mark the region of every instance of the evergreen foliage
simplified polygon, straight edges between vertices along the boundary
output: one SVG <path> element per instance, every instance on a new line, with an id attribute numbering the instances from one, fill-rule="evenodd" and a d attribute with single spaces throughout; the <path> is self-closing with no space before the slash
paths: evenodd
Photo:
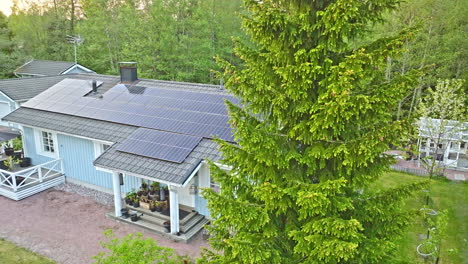
<path id="1" fill-rule="evenodd" d="M 421 74 L 415 71 L 386 79 L 383 70 L 386 64 L 386 58 L 396 56 L 402 51 L 404 43 L 413 36 L 411 30 L 403 30 L 394 36 L 380 39 L 362 47 L 353 47 L 352 42 L 366 33 L 366 25 L 382 21 L 383 12 L 396 8 L 399 0 L 350 1 L 346 0 L 322 1 L 300 0 L 289 1 L 269 0 L 264 1 L 246 0 L 245 4 L 250 14 L 242 19 L 244 28 L 256 47 L 238 41 L 236 51 L 246 66 L 240 68 L 222 60 L 227 89 L 241 99 L 242 107 L 228 103 L 237 145 L 219 141 L 225 158 L 222 162 L 233 169 L 227 172 L 212 164 L 211 168 L 214 179 L 222 186 L 219 194 L 208 189 L 204 193 L 214 220 L 210 228 L 212 249 L 205 252 L 201 262 L 220 263 L 382 263 L 389 262 L 397 241 L 410 221 L 412 213 L 402 209 L 403 200 L 427 183 L 416 183 L 384 191 L 377 191 L 368 188 L 394 160 L 383 153 L 406 136 L 408 124 L 405 120 L 392 121 L 392 112 L 401 98 L 417 81 Z"/>

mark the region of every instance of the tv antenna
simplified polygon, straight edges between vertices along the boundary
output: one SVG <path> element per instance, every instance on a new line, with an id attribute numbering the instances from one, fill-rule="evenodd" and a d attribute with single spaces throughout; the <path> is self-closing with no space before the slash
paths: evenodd
<path id="1" fill-rule="evenodd" d="M 81 45 L 84 41 L 84 37 L 83 39 L 80 35 L 72 36 L 74 35 L 67 35 L 66 38 L 66 40 L 70 43 L 74 45 L 74 60 L 76 65 L 77 63 L 77 46 Z"/>

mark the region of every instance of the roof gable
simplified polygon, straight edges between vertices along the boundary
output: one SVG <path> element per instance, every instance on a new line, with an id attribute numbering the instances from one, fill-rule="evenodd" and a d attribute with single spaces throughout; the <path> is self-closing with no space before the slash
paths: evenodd
<path id="1" fill-rule="evenodd" d="M 57 75 L 63 74 L 71 70 L 76 66 L 78 66 L 83 69 L 83 72 L 87 72 L 86 70 L 89 70 L 88 72 L 92 72 L 92 71 L 78 64 L 76 64 L 73 62 L 60 61 L 38 60 L 32 60 L 16 69 L 14 73 L 18 75 L 46 76 Z"/>

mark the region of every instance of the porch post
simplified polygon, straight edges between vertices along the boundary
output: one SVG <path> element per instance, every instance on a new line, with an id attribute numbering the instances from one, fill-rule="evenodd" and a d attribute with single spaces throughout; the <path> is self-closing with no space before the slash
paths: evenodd
<path id="1" fill-rule="evenodd" d="M 169 186 L 169 192 L 170 198 L 169 196 L 170 206 L 170 213 L 171 233 L 176 235 L 179 231 L 179 211 L 178 192 L 177 187 L 170 185 Z"/>
<path id="2" fill-rule="evenodd" d="M 122 202 L 121 191 L 120 184 L 119 173 L 115 172 L 112 173 L 113 179 L 113 184 L 114 200 L 115 216 L 119 217 L 121 216 Z"/>

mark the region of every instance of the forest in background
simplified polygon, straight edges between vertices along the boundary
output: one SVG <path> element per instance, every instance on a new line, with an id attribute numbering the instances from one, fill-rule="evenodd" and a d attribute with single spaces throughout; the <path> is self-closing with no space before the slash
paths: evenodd
<path id="1" fill-rule="evenodd" d="M 241 0 L 211 0 L 207 1 L 193 0 L 112 1 L 100 0 L 70 0 L 64 1 L 50 0 L 39 4 L 31 1 L 26 7 L 21 9 L 15 4 L 10 17 L 0 16 L 1 62 L 0 77 L 11 77 L 12 70 L 32 58 L 38 59 L 74 61 L 73 45 L 66 41 L 66 35 L 79 35 L 85 40 L 78 48 L 78 63 L 92 69 L 101 74 L 118 74 L 117 63 L 121 61 L 138 61 L 139 76 L 143 78 L 209 83 L 220 83 L 215 78 L 212 69 L 218 69 L 214 58 L 216 56 L 235 63 L 236 59 L 233 53 L 233 38 L 244 38 L 239 15 L 243 10 Z"/>
<path id="2" fill-rule="evenodd" d="M 245 11 L 241 0 L 69 0 L 65 1 L 48 0 L 39 4 L 32 1 L 25 5 L 15 5 L 9 18 L 0 13 L 0 78 L 11 78 L 13 69 L 31 59 L 62 60 L 73 61 L 73 45 L 67 42 L 66 35 L 79 35 L 85 39 L 78 49 L 78 63 L 90 68 L 101 74 L 117 74 L 117 61 L 138 61 L 139 77 L 146 78 L 220 84 L 213 72 L 219 69 L 214 58 L 216 56 L 235 64 L 241 63 L 233 54 L 233 39 L 248 41 L 241 29 L 241 15 Z M 393 34 L 405 27 L 415 27 L 416 38 L 405 43 L 406 52 L 400 58 L 389 58 L 386 71 L 387 78 L 392 78 L 392 73 L 405 73 L 412 69 L 427 68 L 428 73 L 415 88 L 401 103 L 402 112 L 397 115 L 403 115 L 405 109 L 409 113 L 415 101 L 428 86 L 433 86 L 438 78 L 458 78 L 467 79 L 468 48 L 468 25 L 467 20 L 468 2 L 459 0 L 412 0 L 402 5 L 398 11 L 387 14 L 385 24 L 369 25 L 375 39 Z M 370 41 L 373 39 L 361 39 L 354 42 Z"/>

